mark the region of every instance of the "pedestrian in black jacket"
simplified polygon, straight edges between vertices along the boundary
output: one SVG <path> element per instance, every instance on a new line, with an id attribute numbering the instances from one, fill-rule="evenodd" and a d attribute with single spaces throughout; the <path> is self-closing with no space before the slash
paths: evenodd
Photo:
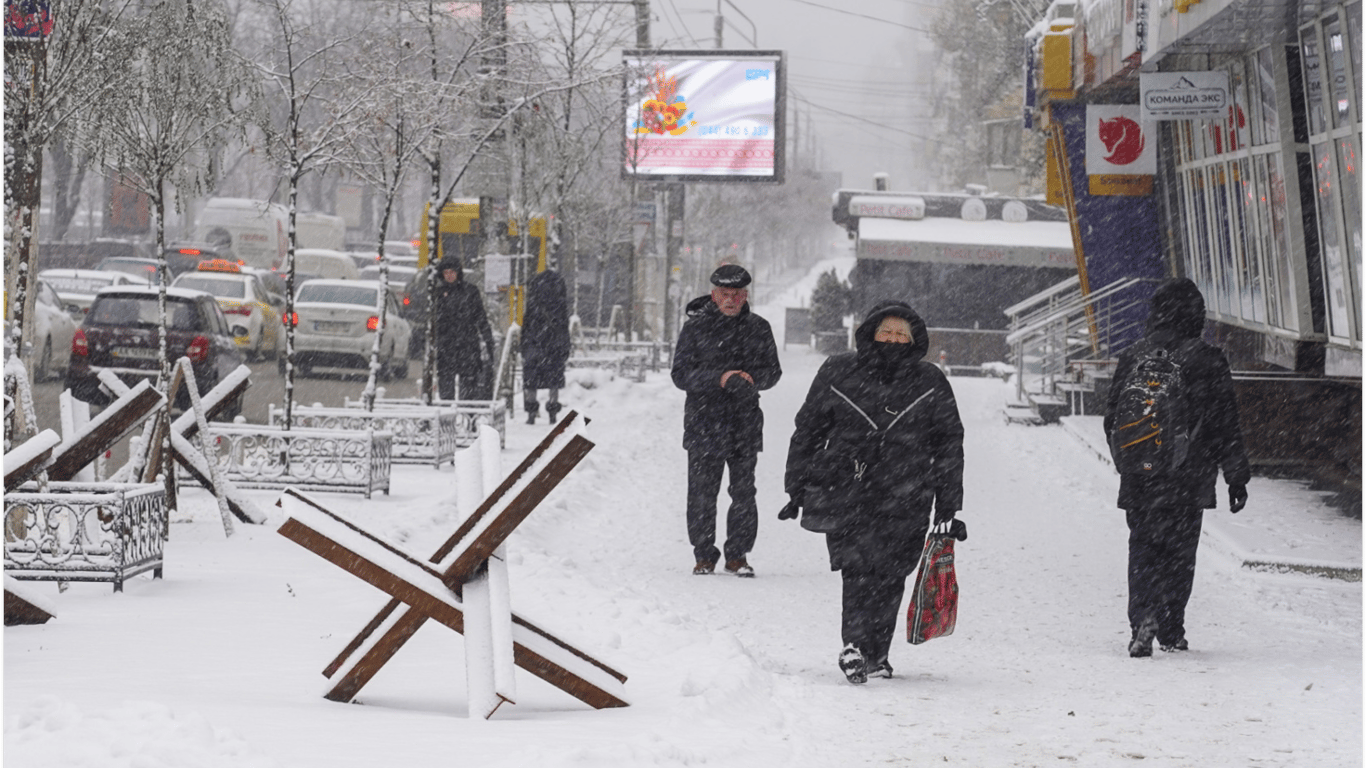
<path id="1" fill-rule="evenodd" d="M 1128 615 L 1131 627 L 1130 657 L 1151 657 L 1154 636 L 1164 651 L 1186 651 L 1185 609 L 1191 593 L 1204 509 L 1216 508 L 1216 482 L 1221 468 L 1229 488 L 1230 512 L 1237 513 L 1246 504 L 1250 470 L 1242 436 L 1230 367 L 1221 350 L 1201 340 L 1205 321 L 1205 302 L 1198 288 L 1190 279 L 1166 281 L 1153 295 L 1145 339 L 1119 355 L 1108 398 L 1104 427 L 1108 439 L 1117 431 L 1116 412 L 1122 388 L 1147 344 L 1165 349 L 1179 367 L 1189 400 L 1187 411 L 1197 423 L 1184 463 L 1174 470 L 1150 476 L 1122 473 L 1117 506 L 1125 511 L 1130 531 L 1128 569 L 1129 596 Z"/>
<path id="2" fill-rule="evenodd" d="M 539 408 L 536 391 L 540 389 L 548 389 L 546 409 L 550 422 L 555 423 L 560 408 L 559 389 L 565 386 L 565 366 L 571 350 L 566 282 L 556 271 L 548 269 L 533 277 L 528 283 L 526 291 L 526 304 L 520 342 L 523 364 L 524 403 L 528 424 L 534 424 Z"/>
<path id="3" fill-rule="evenodd" d="M 725 570 L 734 575 L 751 577 L 755 574 L 746 559 L 757 538 L 757 508 L 754 476 L 758 453 L 762 450 L 763 415 L 759 403 L 759 391 L 773 387 L 782 375 L 770 323 L 751 311 L 747 302 L 748 272 L 737 265 L 723 265 L 711 275 L 712 294 L 695 299 L 687 305 L 688 318 L 677 340 L 671 373 L 675 386 L 686 391 L 683 446 L 688 452 L 687 528 L 695 557 L 694 575 L 711 574 L 721 554 L 725 554 Z M 715 546 L 717 502 L 722 473 L 728 467 L 730 505 L 723 553 Z"/>
<path id="4" fill-rule="evenodd" d="M 456 380 L 458 376 L 460 398 L 468 400 L 488 400 L 492 398 L 491 366 L 496 357 L 494 341 L 481 293 L 477 287 L 463 280 L 463 265 L 457 256 L 447 255 L 437 265 L 439 278 L 433 310 L 436 314 L 435 325 L 435 342 L 437 353 L 437 381 L 440 400 L 451 400 L 456 398 Z"/>
<path id="5" fill-rule="evenodd" d="M 892 677 L 888 655 L 907 578 L 916 569 L 933 516 L 935 524 L 951 522 L 962 506 L 963 430 L 952 388 L 940 368 L 922 360 L 929 347 L 929 335 L 921 318 L 905 302 L 889 301 L 877 304 L 855 331 L 856 351 L 832 356 L 821 366 L 798 413 L 788 455 L 784 487 L 791 500 L 778 517 L 787 520 L 801 515 L 802 527 L 825 534 L 831 569 L 841 572 L 843 586 L 840 667 L 850 682 L 860 684 L 870 676 Z"/>

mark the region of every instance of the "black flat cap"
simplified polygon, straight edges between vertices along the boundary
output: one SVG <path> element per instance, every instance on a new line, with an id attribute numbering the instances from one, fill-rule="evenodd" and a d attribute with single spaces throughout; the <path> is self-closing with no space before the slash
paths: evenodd
<path id="1" fill-rule="evenodd" d="M 750 284 L 751 276 L 744 268 L 734 264 L 726 264 L 715 270 L 710 277 L 710 282 L 714 285 L 726 288 L 743 288 Z"/>

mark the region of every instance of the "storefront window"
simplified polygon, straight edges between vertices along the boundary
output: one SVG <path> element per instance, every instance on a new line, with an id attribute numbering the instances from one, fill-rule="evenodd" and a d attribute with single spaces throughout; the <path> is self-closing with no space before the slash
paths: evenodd
<path id="1" fill-rule="evenodd" d="M 1356 3 L 1348 7 L 1346 12 L 1348 24 L 1349 38 L 1347 42 L 1347 48 L 1351 53 L 1353 64 L 1353 70 L 1359 77 L 1362 70 L 1362 64 L 1361 60 L 1363 43 L 1362 34 L 1362 20 L 1361 15 L 1362 7 L 1361 3 Z"/>
<path id="2" fill-rule="evenodd" d="M 1234 62 L 1229 71 L 1229 78 L 1233 101 L 1226 119 L 1225 131 L 1228 143 L 1226 150 L 1233 151 L 1246 148 L 1249 144 L 1247 110 L 1247 85 L 1242 62 Z"/>
<path id="3" fill-rule="evenodd" d="M 1259 101 L 1258 120 L 1253 141 L 1259 145 L 1275 143 L 1279 141 L 1279 116 L 1277 111 L 1276 88 L 1274 73 L 1274 61 L 1272 49 L 1268 47 L 1259 51 L 1254 58 L 1256 75 L 1255 80 Z"/>
<path id="4" fill-rule="evenodd" d="M 1238 278 L 1243 318 L 1259 323 L 1266 322 L 1265 307 L 1256 236 L 1256 195 L 1250 171 L 1250 162 L 1246 157 L 1232 164 L 1232 169 L 1236 174 L 1232 189 L 1239 194 L 1236 204 L 1232 206 L 1234 219 L 1231 223 L 1234 229 L 1233 242 L 1238 250 L 1239 270 Z"/>
<path id="5" fill-rule="evenodd" d="M 1347 265 L 1347 258 L 1339 233 L 1338 197 L 1334 187 L 1340 182 L 1337 178 L 1334 145 L 1328 142 L 1314 146 L 1315 182 L 1317 188 L 1320 248 L 1322 258 L 1325 299 L 1330 335 L 1341 338 L 1348 337 L 1351 331 Z"/>
<path id="6" fill-rule="evenodd" d="M 1333 126 L 1342 127 L 1349 124 L 1350 116 L 1350 93 L 1346 68 L 1347 55 L 1344 49 L 1344 39 L 1340 22 L 1337 18 L 1326 22 L 1324 26 L 1324 35 L 1327 48 L 1331 87 L 1329 95 L 1330 113 L 1333 117 Z"/>
<path id="7" fill-rule="evenodd" d="M 1203 293 L 1208 297 L 1213 296 L 1214 282 L 1212 275 L 1211 263 L 1208 209 L 1206 195 L 1205 172 L 1201 169 L 1195 169 L 1190 172 L 1192 209 L 1194 213 L 1191 224 L 1191 243 L 1198 276 L 1194 279 L 1201 287 Z"/>
<path id="8" fill-rule="evenodd" d="M 1349 137 L 1338 141 L 1338 167 L 1342 182 L 1340 186 L 1344 210 L 1349 212 L 1345 219 L 1346 252 L 1348 257 L 1354 305 L 1359 307 L 1361 299 L 1362 243 L 1361 210 L 1361 184 L 1357 143 Z M 1354 340 L 1361 341 L 1361 327 L 1355 328 Z"/>
<path id="9" fill-rule="evenodd" d="M 1281 316 L 1281 327 L 1294 331 L 1299 331 L 1299 309 L 1295 298 L 1292 268 L 1292 256 L 1289 245 L 1289 219 L 1285 178 L 1280 165 L 1280 157 L 1275 155 L 1267 157 L 1267 170 L 1270 218 L 1275 249 L 1274 262 L 1277 266 L 1276 284 Z"/>
<path id="10" fill-rule="evenodd" d="M 1314 134 L 1323 133 L 1326 125 L 1323 104 L 1323 89 L 1321 75 L 1321 63 L 1315 30 L 1311 27 L 1302 31 L 1303 72 L 1305 93 L 1310 123 L 1310 132 Z"/>
<path id="11" fill-rule="evenodd" d="M 1261 293 L 1266 306 L 1267 320 L 1271 325 L 1282 325 L 1283 320 L 1276 288 L 1274 267 L 1279 255 L 1271 222 L 1270 198 L 1268 190 L 1266 155 L 1257 155 L 1252 159 L 1253 187 L 1252 215 L 1256 223 L 1255 233 L 1256 243 L 1263 281 Z"/>

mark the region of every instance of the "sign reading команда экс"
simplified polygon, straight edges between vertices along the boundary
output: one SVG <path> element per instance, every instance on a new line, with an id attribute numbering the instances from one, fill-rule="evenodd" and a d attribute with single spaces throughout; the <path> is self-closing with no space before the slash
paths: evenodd
<path id="1" fill-rule="evenodd" d="M 1140 104 L 1144 121 L 1153 121 L 1204 118 L 1221 118 L 1225 116 L 1230 103 L 1228 73 L 1223 71 L 1140 73 Z"/>

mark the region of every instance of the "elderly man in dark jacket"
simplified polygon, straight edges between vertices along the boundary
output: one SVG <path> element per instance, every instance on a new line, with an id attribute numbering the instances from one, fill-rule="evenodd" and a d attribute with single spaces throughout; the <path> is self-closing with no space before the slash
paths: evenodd
<path id="1" fill-rule="evenodd" d="M 526 291 L 526 305 L 521 332 L 521 351 L 523 359 L 524 406 L 529 424 L 534 424 L 539 408 L 536 391 L 540 389 L 548 389 L 546 408 L 550 423 L 555 423 L 560 409 L 559 390 L 565 386 L 565 366 L 571 351 L 568 310 L 567 289 L 564 279 L 554 270 L 548 269 L 536 275 L 529 282 Z"/>
<path id="2" fill-rule="evenodd" d="M 442 400 L 451 400 L 456 398 L 455 379 L 459 377 L 461 399 L 488 400 L 492 398 L 491 364 L 496 357 L 494 341 L 480 289 L 463 280 L 463 266 L 458 256 L 446 255 L 437 264 L 438 278 L 433 310 L 435 314 L 435 341 L 438 371 L 437 380 L 439 395 Z"/>
<path id="3" fill-rule="evenodd" d="M 748 272 L 737 265 L 723 265 L 711 275 L 712 294 L 695 299 L 687 305 L 688 318 L 677 340 L 671 373 L 675 386 L 686 391 L 683 446 L 688 452 L 687 528 L 695 557 L 694 574 L 711 574 L 721 553 L 715 545 L 717 500 L 723 470 L 728 466 L 730 504 L 724 548 L 726 572 L 750 578 L 755 574 L 746 559 L 758 536 L 755 473 L 758 452 L 762 450 L 763 419 L 758 392 L 773 387 L 782 375 L 770 323 L 751 311 L 747 302 Z"/>
<path id="4" fill-rule="evenodd" d="M 952 388 L 939 367 L 922 360 L 930 345 L 926 325 L 907 303 L 888 301 L 877 304 L 855 331 L 856 351 L 832 356 L 822 365 L 796 418 L 787 461 L 785 488 L 791 500 L 778 517 L 788 520 L 800 514 L 802 527 L 825 534 L 831 567 L 842 575 L 842 650 L 838 663 L 851 683 L 864 683 L 868 676 L 892 677 L 888 656 L 907 577 L 916 569 L 931 522 L 949 524 L 962 507 L 963 429 Z"/>
<path id="5" fill-rule="evenodd" d="M 1152 297 L 1146 338 L 1119 355 L 1103 424 L 1108 439 L 1117 431 L 1116 412 L 1124 385 L 1138 361 L 1160 347 L 1179 368 L 1189 401 L 1186 408 L 1190 421 L 1197 422 L 1184 462 L 1173 469 L 1148 475 L 1122 472 L 1117 506 L 1125 511 L 1130 532 L 1128 571 L 1129 594 L 1128 613 L 1131 629 L 1130 656 L 1151 657 L 1154 636 L 1164 651 L 1186 651 L 1185 610 L 1192 589 L 1203 510 L 1217 507 L 1216 482 L 1221 468 L 1229 488 L 1230 511 L 1236 513 L 1245 506 L 1250 470 L 1240 427 L 1230 368 L 1221 350 L 1201 340 L 1205 319 L 1205 302 L 1197 286 L 1189 279 L 1174 279 L 1161 285 Z"/>

